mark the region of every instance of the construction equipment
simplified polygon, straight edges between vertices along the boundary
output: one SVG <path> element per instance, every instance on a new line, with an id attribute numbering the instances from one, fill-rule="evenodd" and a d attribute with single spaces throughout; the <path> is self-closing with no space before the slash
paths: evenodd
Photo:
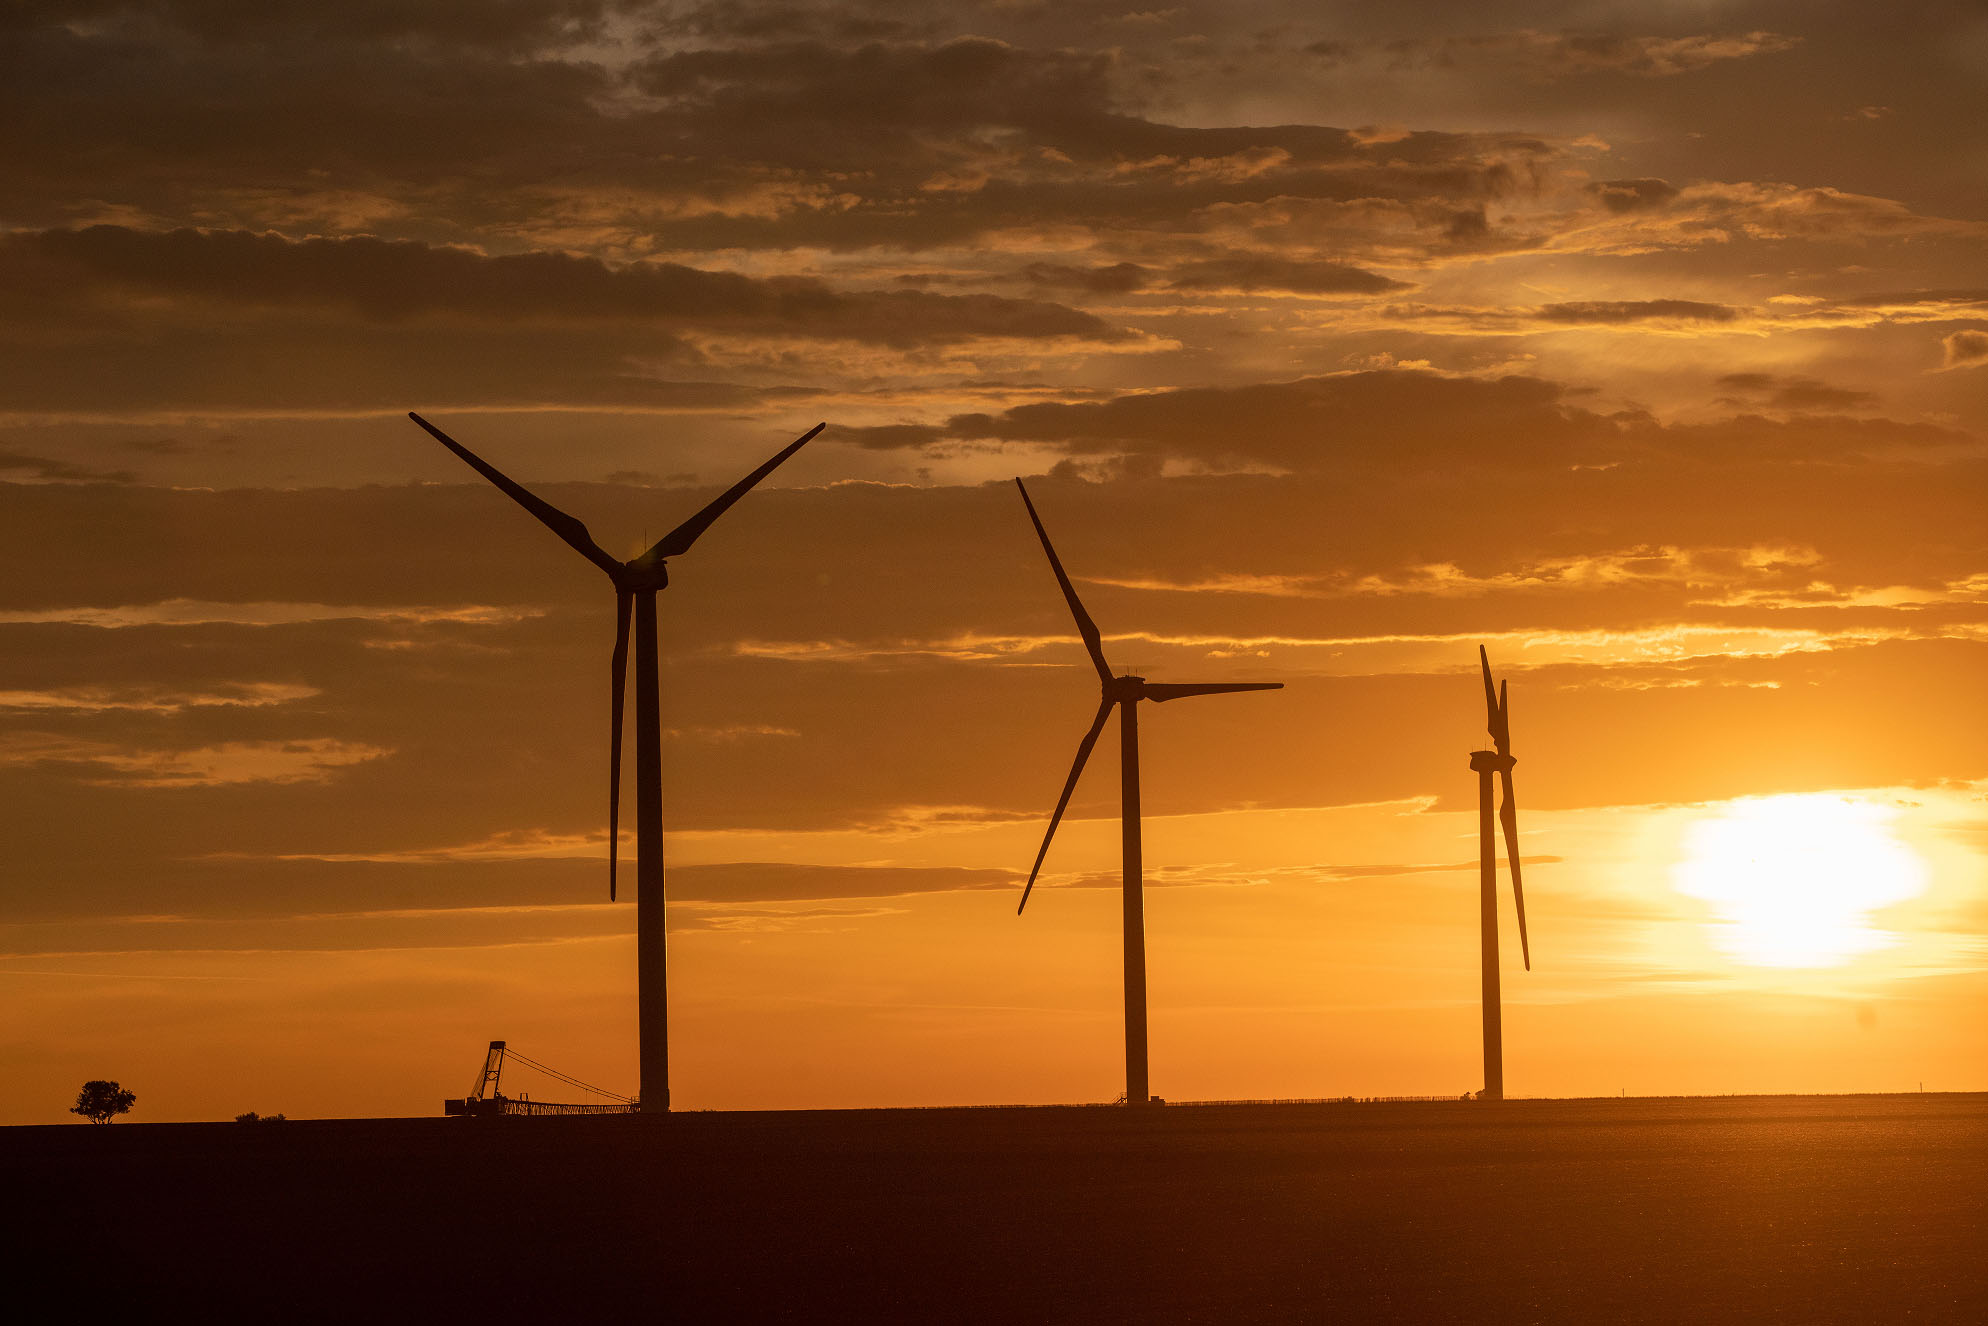
<path id="1" fill-rule="evenodd" d="M 474 1088 L 465 1099 L 448 1099 L 443 1102 L 445 1116 L 481 1117 L 624 1114 L 640 1112 L 639 1098 L 627 1097 L 584 1082 L 508 1048 L 504 1040 L 490 1041 L 486 1058 Z M 531 1100 L 528 1095 L 504 1096 L 498 1087 L 507 1058 L 593 1095 L 607 1097 L 607 1101 L 584 1103 L 557 1103 Z"/>

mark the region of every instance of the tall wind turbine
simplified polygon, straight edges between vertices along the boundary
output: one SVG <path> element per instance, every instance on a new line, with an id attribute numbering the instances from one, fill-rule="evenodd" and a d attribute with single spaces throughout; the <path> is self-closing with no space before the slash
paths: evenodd
<path id="1" fill-rule="evenodd" d="M 610 900 L 615 899 L 624 699 L 632 610 L 636 659 L 636 795 L 639 1087 L 643 1113 L 665 1113 L 669 1107 L 660 708 L 656 594 L 668 584 L 666 559 L 683 554 L 716 519 L 826 426 L 819 423 L 632 560 L 617 561 L 592 539 L 583 523 L 540 499 L 412 411 L 409 417 L 608 576 L 617 593 L 616 639 L 611 662 L 610 843 Z"/>
<path id="2" fill-rule="evenodd" d="M 1017 479 L 1026 507 L 1101 683 L 1101 702 L 1091 726 L 1079 744 L 1076 758 L 1059 798 L 1018 907 L 1018 916 L 1027 902 L 1051 842 L 1089 756 L 1114 706 L 1120 714 L 1122 799 L 1124 983 L 1126 1051 L 1126 1102 L 1133 1105 L 1149 1104 L 1142 846 L 1141 842 L 1137 703 L 1142 700 L 1161 702 L 1194 696 L 1282 688 L 1282 683 L 1162 684 L 1132 675 L 1114 675 L 1102 653 L 1100 632 L 1080 601 L 1021 482 Z"/>
<path id="3" fill-rule="evenodd" d="M 1471 752 L 1470 768 L 1478 774 L 1479 796 L 1481 951 L 1484 1075 L 1483 1099 L 1504 1099 L 1495 834 L 1493 829 L 1492 780 L 1495 773 L 1502 783 L 1502 802 L 1497 813 L 1502 826 L 1512 881 L 1524 963 L 1530 969 L 1512 770 L 1517 760 L 1510 754 L 1509 703 L 1505 683 L 1494 686 L 1485 648 L 1480 645 L 1480 660 L 1487 707 L 1487 725 L 1496 749 Z"/>

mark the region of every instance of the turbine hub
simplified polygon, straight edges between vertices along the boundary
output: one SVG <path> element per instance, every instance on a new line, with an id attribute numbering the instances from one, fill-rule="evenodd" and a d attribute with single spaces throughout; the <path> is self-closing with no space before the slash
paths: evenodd
<path id="1" fill-rule="evenodd" d="M 1106 695 L 1114 701 L 1122 701 L 1128 699 L 1137 700 L 1143 698 L 1145 678 L 1129 674 L 1115 677 L 1104 688 Z"/>
<path id="2" fill-rule="evenodd" d="M 659 559 L 650 562 L 644 556 L 622 563 L 620 574 L 615 577 L 617 588 L 627 592 L 640 592 L 660 590 L 666 587 L 669 579 L 666 561 Z"/>

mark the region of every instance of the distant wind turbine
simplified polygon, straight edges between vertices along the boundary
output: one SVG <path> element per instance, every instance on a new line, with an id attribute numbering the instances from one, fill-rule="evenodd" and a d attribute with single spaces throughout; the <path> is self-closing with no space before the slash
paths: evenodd
<path id="1" fill-rule="evenodd" d="M 611 662 L 610 899 L 616 898 L 622 736 L 631 610 L 636 650 L 636 777 L 639 1090 L 643 1113 L 661 1113 L 669 1109 L 660 709 L 656 594 L 668 584 L 666 559 L 683 554 L 715 520 L 826 426 L 816 425 L 634 559 L 622 563 L 593 541 L 584 524 L 535 496 L 413 411 L 409 417 L 601 570 L 613 581 L 617 597 L 617 635 Z"/>
<path id="2" fill-rule="evenodd" d="M 1101 702 L 1091 726 L 1080 742 L 1074 764 L 1059 798 L 1018 907 L 1018 916 L 1027 902 L 1051 842 L 1091 752 L 1114 706 L 1120 711 L 1122 796 L 1124 979 L 1127 1104 L 1149 1104 L 1142 845 L 1141 841 L 1137 704 L 1141 699 L 1162 702 L 1194 696 L 1282 688 L 1282 683 L 1161 684 L 1133 675 L 1114 676 L 1102 652 L 1100 632 L 1080 601 L 1019 478 L 1023 500 L 1101 683 Z"/>
<path id="3" fill-rule="evenodd" d="M 1485 648 L 1480 645 L 1480 661 L 1487 708 L 1487 725 L 1496 749 L 1470 753 L 1470 768 L 1478 773 L 1479 791 L 1481 954 L 1484 1080 L 1483 1099 L 1502 1100 L 1504 1095 L 1495 836 L 1493 828 L 1492 779 L 1495 772 L 1502 783 L 1502 801 L 1499 810 L 1513 886 L 1524 964 L 1530 970 L 1512 771 L 1516 761 L 1510 752 L 1509 701 L 1503 681 L 1494 688 Z"/>

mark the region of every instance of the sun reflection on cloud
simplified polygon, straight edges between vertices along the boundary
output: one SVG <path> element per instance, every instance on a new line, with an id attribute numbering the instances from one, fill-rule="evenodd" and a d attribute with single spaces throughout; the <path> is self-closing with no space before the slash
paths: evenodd
<path id="1" fill-rule="evenodd" d="M 1891 832 L 1897 808 L 1853 798 L 1812 794 L 1743 799 L 1687 829 L 1684 856 L 1672 873 L 1676 890 L 1710 903 L 1719 917 L 1711 926 L 1715 943 L 1732 957 L 1752 966 L 1787 968 L 1832 967 L 1894 943 L 1893 936 L 1868 924 L 1872 912 L 1923 893 L 1927 871 L 1919 856 Z"/>

